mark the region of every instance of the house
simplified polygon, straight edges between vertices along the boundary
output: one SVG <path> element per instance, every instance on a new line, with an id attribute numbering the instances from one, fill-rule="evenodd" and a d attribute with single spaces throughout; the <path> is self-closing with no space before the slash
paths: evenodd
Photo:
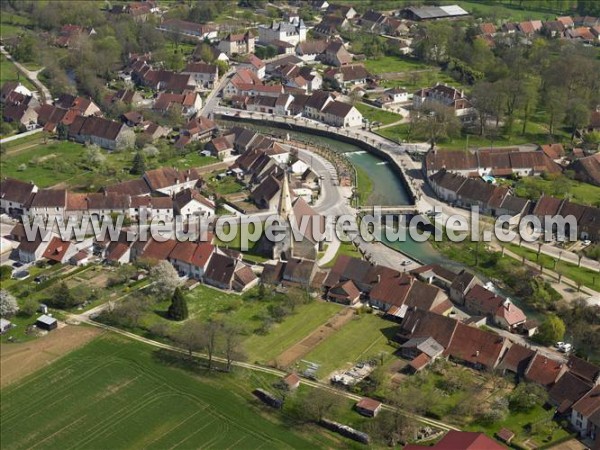
<path id="1" fill-rule="evenodd" d="M 367 11 L 360 17 L 359 22 L 360 26 L 364 29 L 372 31 L 384 22 L 386 17 L 382 14 L 371 9 Z"/>
<path id="2" fill-rule="evenodd" d="M 89 98 L 67 94 L 63 94 L 54 102 L 54 106 L 68 110 L 76 110 L 79 115 L 84 116 L 101 115 L 102 113 L 101 109 Z"/>
<path id="3" fill-rule="evenodd" d="M 19 128 L 23 128 L 28 131 L 34 130 L 38 125 L 38 110 L 39 104 L 36 98 L 31 96 L 26 96 L 16 91 L 12 91 L 7 97 L 4 102 L 2 110 L 2 119 L 6 122 L 13 122 L 19 125 Z"/>
<path id="4" fill-rule="evenodd" d="M 180 34 L 191 36 L 199 39 L 200 40 L 205 40 L 212 41 L 217 39 L 218 33 L 217 28 L 211 25 L 200 24 L 176 19 L 168 19 L 166 20 L 162 20 L 157 29 L 164 31 Z"/>
<path id="5" fill-rule="evenodd" d="M 324 53 L 329 44 L 327 40 L 307 40 L 300 43 L 296 46 L 296 54 L 305 62 L 312 62 L 316 60 Z"/>
<path id="6" fill-rule="evenodd" d="M 419 337 L 417 338 L 413 338 L 401 345 L 400 350 L 401 355 L 404 357 L 412 360 L 419 359 L 412 368 L 414 372 L 417 372 L 443 354 L 445 348 L 432 337 Z"/>
<path id="7" fill-rule="evenodd" d="M 568 169 L 574 171 L 576 180 L 595 185 L 600 187 L 600 153 L 596 153 L 596 154 L 578 159 L 571 164 Z"/>
<path id="8" fill-rule="evenodd" d="M 179 274 L 197 280 L 201 280 L 204 274 L 210 259 L 216 250 L 213 245 L 207 242 L 196 243 L 189 241 L 183 241 L 177 242 L 171 251 L 168 257 L 169 262 L 175 267 Z"/>
<path id="9" fill-rule="evenodd" d="M 45 314 L 37 318 L 35 323 L 36 327 L 47 331 L 51 331 L 57 328 L 58 324 L 58 323 L 57 319 Z"/>
<path id="10" fill-rule="evenodd" d="M 526 36 L 531 36 L 535 33 L 541 32 L 543 26 L 541 20 L 534 20 L 532 21 L 527 21 L 517 24 L 518 31 Z"/>
<path id="11" fill-rule="evenodd" d="M 519 307 L 515 306 L 509 299 L 506 299 L 484 288 L 483 286 L 477 284 L 468 291 L 465 297 L 464 305 L 467 311 L 474 315 L 480 315 L 488 317 L 494 324 L 502 328 L 510 331 L 514 331 L 528 319 Z"/>
<path id="12" fill-rule="evenodd" d="M 228 99 L 236 95 L 241 95 L 243 91 L 248 91 L 254 86 L 263 86 L 262 82 L 254 72 L 248 69 L 242 69 L 237 70 L 233 77 L 228 81 L 223 89 L 223 98 Z"/>
<path id="13" fill-rule="evenodd" d="M 315 25 L 312 31 L 315 35 L 327 38 L 332 37 L 338 35 L 338 30 L 347 29 L 350 24 L 348 20 L 345 17 L 337 15 L 325 15 L 319 24 Z"/>
<path id="14" fill-rule="evenodd" d="M 336 100 L 329 103 L 323 108 L 321 115 L 321 121 L 329 125 L 342 128 L 362 126 L 363 116 L 354 106 Z"/>
<path id="15" fill-rule="evenodd" d="M 481 330 L 481 329 L 458 323 L 457 327 L 450 345 L 445 352 L 452 358 L 465 363 L 477 369 L 486 369 L 490 370 L 496 368 L 508 345 L 509 341 L 505 338 L 493 333 Z"/>
<path id="16" fill-rule="evenodd" d="M 206 218 L 214 216 L 216 207 L 214 203 L 203 196 L 195 189 L 187 188 L 176 193 L 173 199 L 174 209 L 176 216 L 181 216 L 185 224 L 192 221 L 196 221 L 201 217 Z"/>
<path id="17" fill-rule="evenodd" d="M 391 109 L 401 103 L 405 103 L 409 101 L 408 93 L 405 89 L 399 88 L 386 89 L 383 94 L 378 97 L 374 100 L 374 104 L 379 107 L 383 109 Z"/>
<path id="18" fill-rule="evenodd" d="M 76 266 L 82 266 L 88 264 L 90 260 L 90 253 L 85 250 L 81 250 L 79 251 L 69 258 L 69 264 Z"/>
<path id="19" fill-rule="evenodd" d="M 121 102 L 124 104 L 135 108 L 140 106 L 143 102 L 143 98 L 139 92 L 133 89 L 121 89 L 114 93 L 108 95 L 105 99 L 107 103 L 113 104 L 117 102 Z"/>
<path id="20" fill-rule="evenodd" d="M 235 134 L 229 134 L 212 139 L 206 145 L 204 149 L 210 151 L 212 155 L 222 160 L 230 157 L 234 151 L 233 144 L 235 138 Z"/>
<path id="21" fill-rule="evenodd" d="M 43 189 L 34 194 L 23 207 L 27 215 L 34 217 L 38 216 L 50 220 L 64 217 L 67 203 L 67 191 L 64 189 Z"/>
<path id="22" fill-rule="evenodd" d="M 566 365 L 561 362 L 552 359 L 536 351 L 524 373 L 524 378 L 526 381 L 538 384 L 546 388 L 550 388 L 568 369 Z"/>
<path id="23" fill-rule="evenodd" d="M 337 67 L 345 66 L 351 63 L 354 57 L 348 51 L 342 42 L 336 41 L 330 41 L 325 50 L 319 59 L 325 64 L 331 65 Z"/>
<path id="24" fill-rule="evenodd" d="M 589 438 L 592 442 L 592 448 L 600 442 L 600 386 L 596 386 L 586 394 L 573 405 L 570 420 L 572 425 L 578 432 L 582 438 Z"/>
<path id="25" fill-rule="evenodd" d="M 337 84 L 338 87 L 342 88 L 346 88 L 350 86 L 360 86 L 365 85 L 372 76 L 362 64 L 353 64 L 351 65 L 345 65 L 336 69 L 331 69 L 325 72 L 325 78 Z"/>
<path id="26" fill-rule="evenodd" d="M 24 208 L 34 194 L 38 192 L 38 187 L 34 184 L 30 182 L 25 182 L 11 178 L 2 178 L 0 181 L 0 214 L 8 214 L 9 216 L 16 217 L 21 216 L 24 212 Z"/>
<path id="27" fill-rule="evenodd" d="M 203 282 L 207 284 L 221 289 L 242 292 L 254 286 L 258 283 L 259 279 L 253 272 L 251 268 L 238 259 L 218 253 L 214 253 L 211 257 L 203 277 Z"/>
<path id="28" fill-rule="evenodd" d="M 11 94 L 17 93 L 25 97 L 32 97 L 34 96 L 33 92 L 26 87 L 18 81 L 6 81 L 2 86 L 0 94 L 0 102 L 4 103 Z"/>
<path id="29" fill-rule="evenodd" d="M 295 390 L 299 387 L 301 379 L 298 375 L 294 373 L 290 373 L 283 378 L 282 381 L 286 387 L 288 391 L 293 391 Z"/>
<path id="30" fill-rule="evenodd" d="M 131 197 L 146 196 L 150 196 L 152 192 L 145 179 L 141 178 L 140 179 L 136 179 L 122 182 L 107 186 L 103 188 L 103 192 L 110 193 L 125 195 L 129 195 Z"/>
<path id="31" fill-rule="evenodd" d="M 158 169 L 151 170 L 144 173 L 143 178 L 153 191 L 172 197 L 175 194 L 185 189 L 196 187 L 201 178 L 200 174 L 194 169 L 179 170 L 172 168 L 163 167 Z"/>
<path id="32" fill-rule="evenodd" d="M 71 257 L 75 255 L 78 251 L 75 245 L 68 241 L 64 241 L 58 237 L 53 237 L 50 241 L 41 257 L 48 259 L 51 262 L 64 264 L 68 262 Z"/>
<path id="33" fill-rule="evenodd" d="M 135 139 L 134 131 L 125 124 L 95 116 L 77 116 L 68 128 L 68 133 L 69 137 L 77 142 L 84 143 L 91 143 L 109 150 L 119 150 L 133 146 Z"/>
<path id="34" fill-rule="evenodd" d="M 196 116 L 189 121 L 182 130 L 182 135 L 188 137 L 190 141 L 196 141 L 205 142 L 209 140 L 214 136 L 218 129 L 217 123 L 203 116 Z"/>
<path id="35" fill-rule="evenodd" d="M 593 385 L 577 377 L 570 372 L 566 372 L 551 388 L 549 391 L 549 400 L 553 406 L 557 408 L 557 414 L 563 415 L 564 414 L 571 414 L 572 406 L 593 388 Z"/>
<path id="36" fill-rule="evenodd" d="M 268 175 L 251 193 L 249 198 L 261 209 L 266 209 L 270 211 L 275 211 L 279 202 L 279 196 L 277 195 L 280 191 L 281 187 L 281 183 L 277 178 L 272 175 Z"/>
<path id="37" fill-rule="evenodd" d="M 376 417 L 381 410 L 382 406 L 382 403 L 376 400 L 369 398 L 364 397 L 355 405 L 356 410 L 362 415 L 369 417 Z"/>
<path id="38" fill-rule="evenodd" d="M 349 20 L 354 19 L 358 14 L 356 10 L 352 6 L 336 4 L 330 4 L 325 12 L 330 15 L 338 15 L 344 17 Z"/>
<path id="39" fill-rule="evenodd" d="M 64 24 L 60 30 L 57 38 L 55 39 L 54 44 L 57 46 L 67 48 L 78 47 L 81 39 L 87 36 L 91 36 L 96 34 L 96 32 L 93 28 L 87 29 L 81 26 L 68 24 Z"/>
<path id="40" fill-rule="evenodd" d="M 463 269 L 456 277 L 451 284 L 449 294 L 452 301 L 460 305 L 464 304 L 466 294 L 471 288 L 477 284 L 477 280 L 475 276 L 471 273 Z"/>
<path id="41" fill-rule="evenodd" d="M 33 240 L 23 239 L 17 248 L 19 261 L 23 263 L 31 263 L 40 260 L 49 244 L 51 236 L 49 232 L 42 236 L 38 232 Z"/>
<path id="42" fill-rule="evenodd" d="M 269 25 L 259 25 L 259 43 L 262 45 L 266 45 L 270 44 L 274 41 L 282 41 L 290 44 L 295 45 L 306 40 L 306 36 L 308 30 L 302 19 L 300 19 L 297 17 L 290 18 L 288 22 L 273 22 Z"/>
<path id="43" fill-rule="evenodd" d="M 238 54 L 253 54 L 255 50 L 255 38 L 251 32 L 247 32 L 242 34 L 229 34 L 217 44 L 217 48 L 226 55 L 230 56 Z"/>
<path id="44" fill-rule="evenodd" d="M 181 73 L 185 75 L 190 75 L 194 81 L 196 86 L 205 89 L 213 89 L 213 88 L 219 77 L 218 71 L 218 67 L 215 65 L 203 63 L 189 62 Z"/>
<path id="45" fill-rule="evenodd" d="M 431 450 L 505 450 L 505 447 L 501 445 L 483 433 L 479 432 L 467 432 L 450 430 L 436 443 L 432 445 L 409 444 L 404 446 L 404 450 L 422 450 L 425 448 Z"/>
<path id="46" fill-rule="evenodd" d="M 503 356 L 498 368 L 504 375 L 507 371 L 513 374 L 517 377 L 517 380 L 523 379 L 524 375 L 532 360 L 535 354 L 535 351 L 520 344 L 513 344 Z"/>
<path id="47" fill-rule="evenodd" d="M 600 385 L 600 367 L 582 359 L 572 354 L 569 358 L 567 365 L 571 374 L 594 385 Z"/>
<path id="48" fill-rule="evenodd" d="M 565 31 L 565 27 L 563 23 L 557 20 L 555 21 L 547 21 L 543 23 L 542 28 L 542 32 L 547 36 L 554 38 L 563 36 Z"/>
<path id="49" fill-rule="evenodd" d="M 399 342 L 404 343 L 413 338 L 432 338 L 439 344 L 447 350 L 454 338 L 459 322 L 451 318 L 428 311 L 420 310 L 416 308 L 408 308 L 404 317 L 400 324 L 400 329 L 396 337 Z"/>
<path id="50" fill-rule="evenodd" d="M 155 101 L 152 109 L 161 113 L 165 113 L 174 107 L 181 108 L 182 115 L 189 118 L 198 112 L 202 107 L 202 98 L 198 93 L 194 92 L 183 94 L 176 94 L 161 92 Z"/>
<path id="51" fill-rule="evenodd" d="M 341 281 L 328 289 L 326 296 L 326 299 L 329 301 L 351 306 L 355 304 L 359 301 L 360 297 L 360 292 L 352 280 L 348 280 L 344 281 Z"/>
<path id="52" fill-rule="evenodd" d="M 165 137 L 170 133 L 171 129 L 157 124 L 149 121 L 145 121 L 142 125 L 143 129 L 142 135 L 147 137 L 150 142 L 154 142 L 159 139 Z"/>
<path id="53" fill-rule="evenodd" d="M 486 35 L 492 36 L 496 34 L 496 25 L 488 22 L 489 23 L 483 23 L 479 25 L 479 30 L 481 34 Z"/>
<path id="54" fill-rule="evenodd" d="M 444 84 L 437 83 L 434 87 L 421 89 L 413 94 L 413 107 L 418 110 L 424 107 L 429 103 L 433 103 L 449 107 L 453 109 L 457 117 L 466 122 L 473 121 L 476 112 L 472 105 L 470 100 L 465 96 L 464 91 L 455 88 Z"/>
<path id="55" fill-rule="evenodd" d="M 457 274 L 437 264 L 429 264 L 410 271 L 410 274 L 429 284 L 433 284 L 447 291 L 449 290 L 451 285 L 456 278 Z"/>
<path id="56" fill-rule="evenodd" d="M 295 258 L 291 255 L 286 262 L 282 274 L 282 280 L 284 285 L 293 286 L 299 286 L 305 288 L 309 287 L 316 272 L 317 266 L 314 260 Z"/>
<path id="57" fill-rule="evenodd" d="M 239 67 L 250 70 L 255 73 L 257 77 L 261 80 L 265 77 L 266 71 L 266 66 L 264 62 L 259 58 L 253 54 L 249 54 L 243 62 L 240 63 Z"/>

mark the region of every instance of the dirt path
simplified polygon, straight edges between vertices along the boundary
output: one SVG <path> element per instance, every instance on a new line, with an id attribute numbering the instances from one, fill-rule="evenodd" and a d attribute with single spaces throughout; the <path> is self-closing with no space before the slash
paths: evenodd
<path id="1" fill-rule="evenodd" d="M 68 353 L 82 346 L 102 333 L 98 328 L 68 325 L 32 341 L 23 343 L 5 344 L 0 344 L 0 387 L 5 387 L 42 368 Z"/>
<path id="2" fill-rule="evenodd" d="M 276 359 L 268 364 L 277 367 L 287 367 L 308 353 L 320 343 L 351 320 L 355 311 L 351 308 L 346 308 L 331 318 L 327 322 L 316 329 L 309 335 L 280 354 Z"/>

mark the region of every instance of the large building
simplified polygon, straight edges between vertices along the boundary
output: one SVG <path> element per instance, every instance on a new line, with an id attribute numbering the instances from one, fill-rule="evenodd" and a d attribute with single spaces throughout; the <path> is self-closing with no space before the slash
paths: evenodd
<path id="1" fill-rule="evenodd" d="M 259 43 L 263 45 L 271 44 L 280 41 L 295 45 L 306 40 L 307 32 L 307 28 L 302 19 L 296 17 L 287 22 L 273 22 L 270 26 L 263 25 L 259 26 Z"/>

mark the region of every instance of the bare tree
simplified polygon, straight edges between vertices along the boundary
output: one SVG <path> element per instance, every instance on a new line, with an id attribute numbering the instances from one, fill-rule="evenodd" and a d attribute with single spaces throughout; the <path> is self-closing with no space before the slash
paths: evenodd
<path id="1" fill-rule="evenodd" d="M 204 330 L 204 324 L 196 320 L 189 320 L 179 330 L 174 337 L 176 341 L 184 347 L 188 352 L 190 359 L 194 351 L 200 351 L 205 347 Z"/>
<path id="2" fill-rule="evenodd" d="M 223 324 L 220 322 L 212 320 L 202 325 L 202 338 L 203 348 L 206 350 L 208 359 L 208 369 L 211 370 L 214 353 L 216 352 L 219 342 L 219 337 L 223 327 Z"/>
<path id="3" fill-rule="evenodd" d="M 226 370 L 231 371 L 232 362 L 236 359 L 243 359 L 245 355 L 241 346 L 242 340 L 243 330 L 239 325 L 232 323 L 228 323 L 223 326 L 223 331 L 224 335 L 223 339 L 224 343 L 224 351 L 227 362 Z"/>

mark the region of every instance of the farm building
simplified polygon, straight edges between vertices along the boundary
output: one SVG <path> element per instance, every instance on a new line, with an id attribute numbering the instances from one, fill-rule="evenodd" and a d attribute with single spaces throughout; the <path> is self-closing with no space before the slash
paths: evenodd
<path id="1" fill-rule="evenodd" d="M 57 319 L 54 318 L 48 315 L 44 314 L 38 318 L 35 325 L 39 328 L 42 329 L 49 331 L 56 329 L 58 324 Z"/>
<path id="2" fill-rule="evenodd" d="M 378 414 L 381 409 L 382 405 L 379 401 L 373 399 L 367 398 L 363 398 L 356 404 L 356 408 L 358 412 L 362 415 L 369 417 L 374 417 Z"/>

